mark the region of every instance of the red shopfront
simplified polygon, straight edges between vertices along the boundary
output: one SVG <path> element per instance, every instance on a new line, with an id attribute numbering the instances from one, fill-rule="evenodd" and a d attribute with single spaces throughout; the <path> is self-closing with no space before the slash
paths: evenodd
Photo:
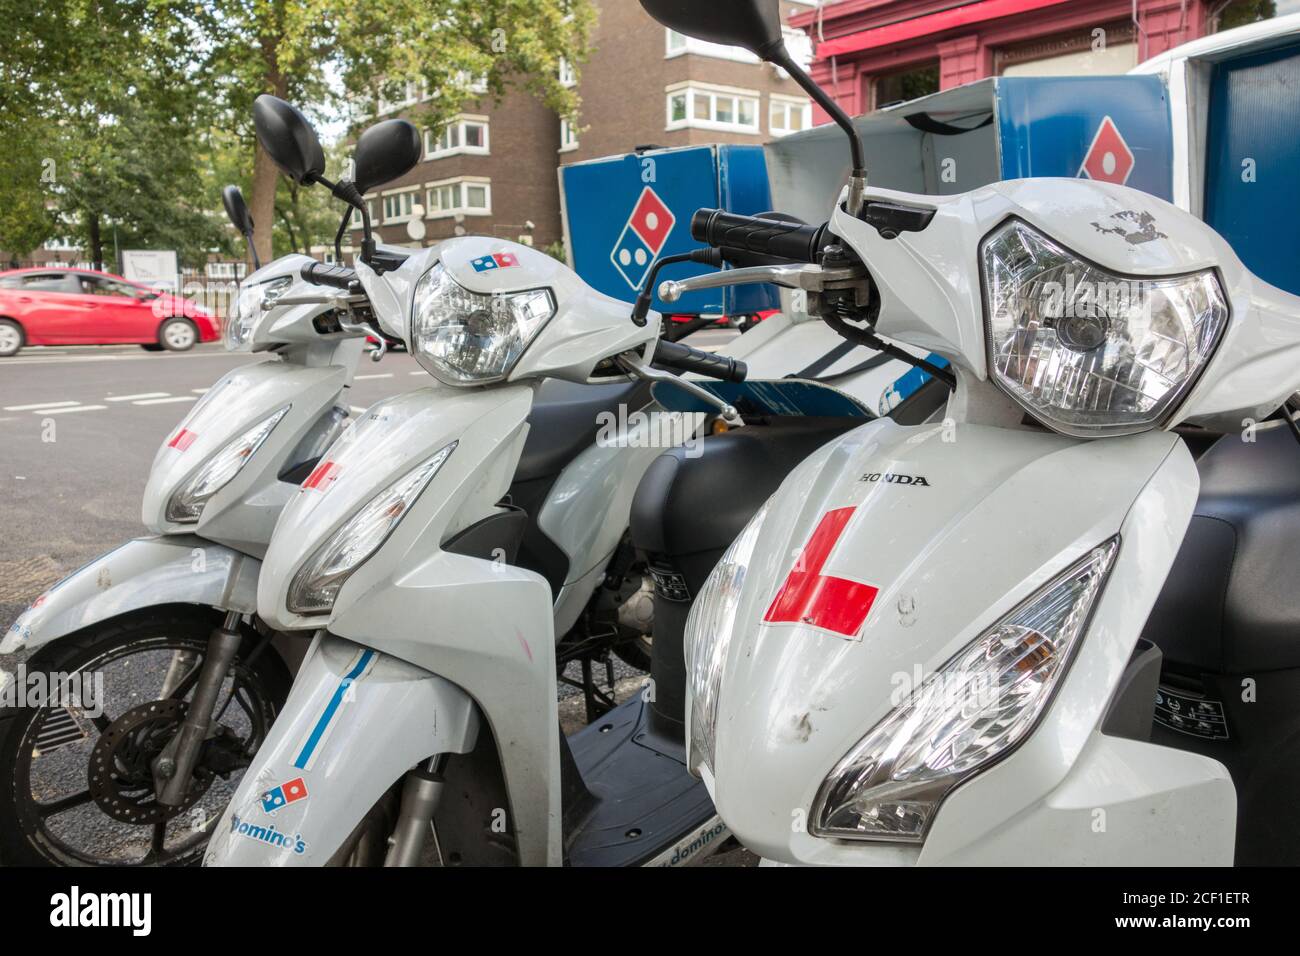
<path id="1" fill-rule="evenodd" d="M 894 101 L 996 75 L 1059 75 L 1073 73 L 1121 73 L 1145 59 L 1205 34 L 1225 4 L 1203 0 L 900 0 L 840 0 L 792 18 L 791 23 L 812 35 L 816 52 L 812 73 L 854 116 Z"/>

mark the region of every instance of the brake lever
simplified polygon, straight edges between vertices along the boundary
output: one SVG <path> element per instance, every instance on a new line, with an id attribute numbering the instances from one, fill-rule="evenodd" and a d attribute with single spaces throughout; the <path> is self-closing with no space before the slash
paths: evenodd
<path id="1" fill-rule="evenodd" d="M 705 274 L 681 280 L 667 280 L 659 285 L 658 296 L 666 303 L 673 303 L 690 292 L 736 285 L 771 283 L 794 289 L 816 292 L 849 287 L 867 277 L 865 270 L 857 266 L 828 267 L 812 264 L 782 264 L 733 269 Z"/>
<path id="2" fill-rule="evenodd" d="M 695 383 L 660 369 L 655 368 L 632 354 L 625 354 L 615 357 L 614 361 L 626 372 L 644 381 L 669 383 L 680 388 L 709 405 L 718 409 L 723 420 L 731 427 L 738 427 L 744 424 L 736 408 Z"/>

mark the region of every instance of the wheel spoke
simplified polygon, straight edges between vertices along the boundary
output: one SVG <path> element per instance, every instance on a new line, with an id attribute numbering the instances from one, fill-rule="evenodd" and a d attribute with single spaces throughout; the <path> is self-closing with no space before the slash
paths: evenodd
<path id="1" fill-rule="evenodd" d="M 92 793 L 88 789 L 49 803 L 36 803 L 35 807 L 40 817 L 44 819 L 89 803 L 93 800 Z"/>
<path id="2" fill-rule="evenodd" d="M 167 699 L 183 700 L 196 684 L 203 665 L 203 658 L 200 656 L 192 668 L 178 683 Z"/>

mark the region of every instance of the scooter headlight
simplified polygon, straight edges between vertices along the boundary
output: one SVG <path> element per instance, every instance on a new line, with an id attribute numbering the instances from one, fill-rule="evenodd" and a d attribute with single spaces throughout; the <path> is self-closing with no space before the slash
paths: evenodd
<path id="1" fill-rule="evenodd" d="M 733 631 L 736 614 L 747 569 L 769 506 L 765 503 L 728 548 L 703 585 L 689 612 L 684 635 L 689 685 L 691 690 L 689 764 L 690 771 L 698 776 L 702 767 L 712 769 L 715 759 L 715 735 L 722 673 Z"/>
<path id="2" fill-rule="evenodd" d="M 292 406 L 285 406 L 229 442 L 210 458 L 174 492 L 168 503 L 165 514 L 167 521 L 178 523 L 193 523 L 198 521 L 207 502 L 233 479 L 260 447 Z"/>
<path id="3" fill-rule="evenodd" d="M 929 677 L 839 762 L 823 783 L 813 807 L 811 832 L 817 836 L 843 839 L 921 842 L 942 800 L 957 785 L 1002 757 L 1028 735 L 1044 712 L 1073 655 L 1118 549 L 1118 538 L 1112 538 L 1055 578 Z"/>
<path id="4" fill-rule="evenodd" d="M 256 283 L 247 283 L 241 288 L 227 321 L 225 343 L 227 350 L 233 351 L 245 348 L 250 344 L 255 324 L 265 313 L 265 308 L 279 298 L 292 283 L 292 276 L 282 276 L 266 282 Z"/>
<path id="5" fill-rule="evenodd" d="M 455 282 L 442 264 L 438 263 L 418 281 L 414 294 L 411 333 L 411 346 L 418 361 L 439 380 L 450 385 L 477 385 L 503 380 L 539 331 L 556 312 L 555 301 L 549 288 L 488 295 L 472 292 Z"/>
<path id="6" fill-rule="evenodd" d="M 332 609 L 340 589 L 353 572 L 381 547 L 457 445 L 453 442 L 388 486 L 340 527 L 304 564 L 295 575 L 288 590 L 287 605 L 291 612 L 304 615 L 326 613 Z"/>
<path id="7" fill-rule="evenodd" d="M 1211 270 L 1174 277 L 1138 278 L 1111 273 L 1082 259 L 1019 220 L 1010 220 L 984 240 L 981 251 L 988 326 L 990 371 L 995 381 L 1031 414 L 1053 430 L 1080 437 L 1127 434 L 1155 427 L 1187 392 L 1200 370 L 1204 367 L 1227 323 L 1228 307 L 1216 274 Z"/>

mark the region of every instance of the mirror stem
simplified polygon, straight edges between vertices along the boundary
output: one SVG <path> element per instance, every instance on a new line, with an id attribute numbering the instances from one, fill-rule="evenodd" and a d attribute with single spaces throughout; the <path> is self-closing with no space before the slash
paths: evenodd
<path id="1" fill-rule="evenodd" d="M 244 235 L 255 271 L 261 268 L 261 262 L 254 243 L 254 234 L 250 231 Z"/>
<path id="2" fill-rule="evenodd" d="M 849 182 L 848 212 L 855 217 L 860 214 L 867 177 L 864 146 L 862 140 L 851 119 L 831 96 L 822 88 L 795 62 L 782 41 L 774 50 L 764 51 L 763 58 L 787 71 L 795 80 L 849 137 L 853 167 Z"/>

